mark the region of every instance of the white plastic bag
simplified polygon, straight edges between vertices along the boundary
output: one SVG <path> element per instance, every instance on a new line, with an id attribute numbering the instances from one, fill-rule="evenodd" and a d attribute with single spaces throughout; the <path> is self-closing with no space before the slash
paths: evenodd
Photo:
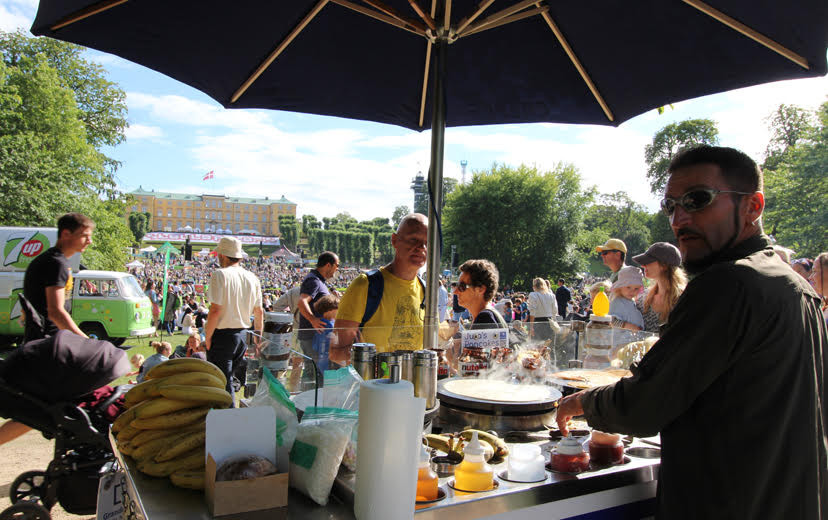
<path id="1" fill-rule="evenodd" d="M 298 420 L 295 405 L 291 400 L 288 392 L 280 382 L 267 370 L 263 370 L 263 375 L 249 406 L 272 406 L 276 413 L 277 470 L 281 473 L 287 472 L 289 467 L 289 456 L 297 434 Z"/>

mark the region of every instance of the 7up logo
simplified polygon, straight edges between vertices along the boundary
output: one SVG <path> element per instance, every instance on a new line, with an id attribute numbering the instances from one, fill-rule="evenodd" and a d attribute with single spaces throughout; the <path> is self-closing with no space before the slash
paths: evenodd
<path id="1" fill-rule="evenodd" d="M 42 233 L 37 230 L 28 230 L 14 231 L 5 236 L 5 243 L 3 246 L 2 267 L 6 268 L 10 267 L 20 269 L 26 269 L 33 259 L 43 252 L 50 244 L 50 240 Z"/>

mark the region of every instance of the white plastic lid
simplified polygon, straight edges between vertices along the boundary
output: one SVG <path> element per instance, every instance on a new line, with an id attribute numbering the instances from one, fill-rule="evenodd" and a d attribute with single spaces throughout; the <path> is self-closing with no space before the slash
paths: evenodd
<path id="1" fill-rule="evenodd" d="M 563 438 L 557 445 L 557 452 L 562 455 L 579 455 L 585 452 L 582 445 L 578 440 L 574 439 L 570 433 L 567 437 Z"/>
<path id="2" fill-rule="evenodd" d="M 541 447 L 534 444 L 516 444 L 512 446 L 511 445 L 509 454 L 510 460 L 518 460 L 525 461 L 532 460 L 541 454 Z"/>
<path id="3" fill-rule="evenodd" d="M 590 321 L 593 321 L 611 323 L 612 321 L 612 316 L 610 315 L 606 315 L 602 316 L 593 314 L 590 314 Z"/>
<path id="4" fill-rule="evenodd" d="M 478 439 L 478 434 L 475 430 L 471 440 L 464 448 L 464 454 L 475 455 L 484 455 L 484 448 L 480 443 Z"/>
<path id="5" fill-rule="evenodd" d="M 420 456 L 419 465 L 420 467 L 425 466 L 430 464 L 430 453 L 427 446 L 425 444 L 421 444 Z"/>

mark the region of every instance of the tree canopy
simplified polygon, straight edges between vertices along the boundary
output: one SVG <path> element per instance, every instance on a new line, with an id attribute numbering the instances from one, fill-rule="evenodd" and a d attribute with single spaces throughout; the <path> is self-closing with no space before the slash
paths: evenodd
<path id="1" fill-rule="evenodd" d="M 580 176 L 574 165 L 560 164 L 552 171 L 539 171 L 537 167 L 522 165 L 516 168 L 495 163 L 489 171 L 475 172 L 471 182 L 460 186 L 449 195 L 443 217 L 444 250 L 445 262 L 449 261 L 450 245 L 456 245 L 460 261 L 472 258 L 486 258 L 495 263 L 500 271 L 501 283 L 528 287 L 533 277 L 540 276 L 546 277 L 577 272 L 584 264 L 575 250 L 575 238 L 582 229 L 586 208 L 591 199 L 591 192 L 582 190 Z"/>
<path id="2" fill-rule="evenodd" d="M 17 196 L 0 198 L 0 222 L 6 225 L 54 226 L 58 216 L 71 210 L 85 213 L 96 221 L 97 226 L 92 245 L 84 255 L 84 263 L 90 267 L 122 270 L 127 250 L 134 239 L 125 221 L 126 197 L 117 189 L 114 174 L 118 163 L 101 153 L 101 147 L 118 145 L 124 138 L 126 109 L 124 92 L 105 78 L 103 69 L 81 57 L 82 47 L 44 38 L 30 38 L 20 33 L 0 33 L 0 130 L 0 192 Z"/>
<path id="3" fill-rule="evenodd" d="M 690 119 L 683 121 L 669 124 L 657 132 L 654 136 L 651 144 L 645 146 L 645 161 L 648 167 L 646 175 L 650 183 L 651 192 L 655 194 L 662 194 L 668 178 L 667 169 L 673 157 L 686 148 L 701 144 L 716 145 L 718 141 L 718 129 L 715 121 L 708 119 Z"/>

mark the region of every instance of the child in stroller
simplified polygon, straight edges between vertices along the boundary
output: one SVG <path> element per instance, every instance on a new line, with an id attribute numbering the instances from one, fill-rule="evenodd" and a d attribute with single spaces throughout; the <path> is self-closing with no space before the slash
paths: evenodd
<path id="1" fill-rule="evenodd" d="M 75 514 L 93 514 L 96 509 L 98 480 L 103 466 L 115 459 L 108 440 L 108 426 L 120 411 L 116 403 L 125 388 L 113 389 L 104 385 L 130 371 L 130 365 L 125 352 L 106 341 L 84 338 L 67 331 L 59 331 L 53 336 L 29 342 L 19 347 L 0 363 L 0 417 L 9 419 L 3 426 L 7 441 L 31 428 L 39 430 L 45 437 L 55 439 L 54 458 L 45 471 L 31 471 L 21 474 L 10 487 L 9 495 L 13 505 L 0 514 L 0 520 L 10 518 L 49 519 L 48 510 L 58 501 L 67 512 Z"/>

